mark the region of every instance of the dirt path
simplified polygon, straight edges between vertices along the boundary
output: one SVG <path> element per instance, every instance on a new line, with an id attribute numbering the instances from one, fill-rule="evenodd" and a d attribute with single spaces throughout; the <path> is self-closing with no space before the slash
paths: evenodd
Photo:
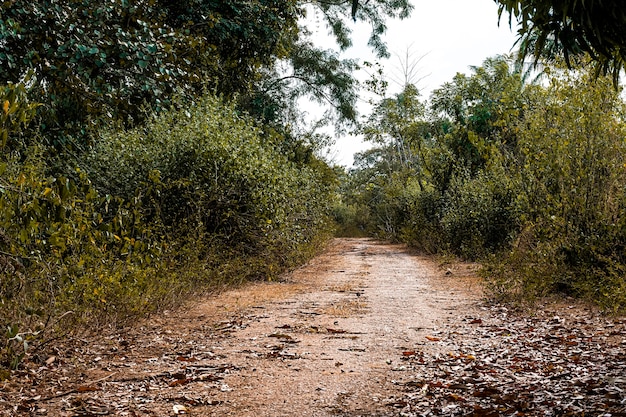
<path id="1" fill-rule="evenodd" d="M 288 416 L 385 415 L 390 413 L 389 403 L 397 401 L 400 395 L 396 381 L 406 369 L 399 360 L 403 353 L 424 344 L 425 337 L 444 324 L 453 311 L 467 309 L 472 300 L 458 300 L 449 291 L 435 291 L 428 281 L 440 274 L 430 262 L 409 255 L 404 248 L 362 240 L 344 240 L 337 242 L 332 251 L 291 276 L 290 282 L 316 284 L 304 293 L 258 306 L 241 321 L 245 328 L 232 333 L 221 347 L 229 360 L 242 370 L 223 380 L 233 391 L 214 396 L 223 403 L 206 412 L 210 415 L 257 416 Z"/>
<path id="2" fill-rule="evenodd" d="M 511 315 L 505 308 L 481 306 L 479 286 L 470 265 L 461 265 L 446 273 L 429 259 L 412 255 L 402 246 L 388 245 L 365 239 L 337 239 L 326 253 L 284 278 L 284 282 L 251 284 L 205 300 L 185 309 L 156 317 L 126 332 L 76 343 L 41 359 L 0 386 L 0 415 L 99 416 L 170 416 L 184 414 L 200 416 L 323 416 L 521 415 L 626 415 L 626 320 L 604 318 L 580 307 L 554 306 L 529 317 Z M 567 402 L 558 398 L 567 392 Z"/>

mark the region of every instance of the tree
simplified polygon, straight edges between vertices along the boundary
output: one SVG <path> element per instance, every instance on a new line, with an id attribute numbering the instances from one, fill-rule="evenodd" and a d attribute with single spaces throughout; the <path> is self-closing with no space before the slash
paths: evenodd
<path id="1" fill-rule="evenodd" d="M 103 2 L 75 0 L 18 0 L 3 3 L 0 16 L 0 83 L 19 82 L 29 70 L 34 74 L 39 93 L 45 100 L 47 113 L 44 118 L 44 128 L 58 136 L 83 130 L 104 117 L 132 124 L 142 117 L 140 107 L 144 104 L 157 109 L 164 106 L 173 94 L 194 95 L 201 91 L 206 82 L 212 80 L 219 91 L 230 94 L 245 91 L 254 80 L 257 69 L 287 55 L 288 48 L 297 32 L 297 22 L 300 12 L 292 0 L 268 0 L 223 2 L 200 0 L 142 2 L 134 0 Z"/>
<path id="2" fill-rule="evenodd" d="M 335 124 L 338 130 L 347 125 L 354 125 L 357 116 L 356 103 L 358 92 L 358 83 L 351 74 L 358 66 L 357 61 L 340 59 L 336 51 L 317 48 L 310 40 L 308 28 L 300 27 L 299 35 L 290 46 L 290 52 L 285 59 L 277 60 L 273 67 L 265 68 L 258 86 L 253 87 L 253 93 L 245 98 L 252 114 L 261 115 L 264 122 L 270 121 L 267 117 L 273 117 L 274 124 L 280 120 L 288 119 L 285 124 L 292 124 L 297 110 L 297 99 L 306 96 L 316 102 L 329 107 L 323 119 Z M 377 0 L 362 4 L 318 0 L 308 4 L 300 3 L 303 14 L 310 12 L 322 17 L 330 33 L 335 39 L 340 50 L 344 50 L 352 45 L 350 25 L 352 20 L 361 20 L 369 23 L 372 27 L 369 44 L 380 57 L 388 57 L 389 53 L 386 45 L 380 36 L 386 31 L 386 18 L 407 18 L 414 7 L 406 0 Z"/>
<path id="3" fill-rule="evenodd" d="M 279 125 L 286 126 L 294 124 L 298 110 L 298 99 L 305 95 L 321 105 L 326 105 L 330 108 L 326 115 L 326 119 L 333 120 L 338 128 L 346 124 L 352 124 L 357 120 L 356 105 L 358 93 L 358 81 L 351 75 L 358 66 L 354 60 L 341 59 L 336 52 L 315 47 L 311 41 L 300 41 L 293 45 L 289 57 L 272 68 L 266 70 L 248 95 L 241 97 L 245 101 L 244 108 L 255 117 L 276 127 Z"/>
<path id="4" fill-rule="evenodd" d="M 441 126 L 437 140 L 449 150 L 449 157 L 439 170 L 442 181 L 440 184 L 442 192 L 446 190 L 454 170 L 467 169 L 471 175 L 477 173 L 488 162 L 496 147 L 515 149 L 516 141 L 515 121 L 522 116 L 524 105 L 524 85 L 520 71 L 512 66 L 509 58 L 504 55 L 486 59 L 481 67 L 472 67 L 473 75 L 457 74 L 452 81 L 444 84 L 432 94 L 431 107 L 435 117 L 435 122 Z"/>
<path id="5" fill-rule="evenodd" d="M 352 45 L 348 23 L 350 19 L 354 21 L 361 20 L 371 23 L 372 29 L 368 43 L 377 53 L 379 57 L 389 57 L 389 52 L 381 37 L 386 31 L 386 18 L 398 18 L 403 19 L 409 16 L 414 6 L 407 0 L 383 0 L 359 2 L 359 0 L 338 1 L 326 0 L 316 0 L 313 4 L 323 15 L 331 32 L 336 38 L 341 49 L 346 49 Z"/>
<path id="6" fill-rule="evenodd" d="M 354 65 L 313 47 L 306 42 L 307 30 L 297 24 L 304 11 L 304 3 L 296 0 L 235 0 L 226 2 L 214 0 L 156 0 L 148 2 L 137 0 L 115 0 L 102 3 L 92 0 L 17 0 L 3 3 L 0 10 L 0 83 L 19 83 L 27 72 L 32 71 L 37 100 L 45 103 L 42 128 L 56 139 L 83 133 L 102 121 L 119 121 L 131 126 L 144 119 L 142 106 L 156 111 L 167 107 L 173 94 L 191 98 L 207 88 L 230 98 L 237 96 L 253 96 L 259 91 L 258 84 L 272 78 L 278 80 L 285 75 L 276 68 L 285 64 L 293 70 L 292 78 L 305 81 L 292 87 L 317 97 L 330 98 L 341 118 L 353 119 L 356 82 L 347 80 Z M 372 44 L 381 55 L 386 51 L 380 39 L 386 17 L 406 16 L 410 10 L 407 0 L 378 0 L 359 9 L 358 18 L 372 22 Z M 349 30 L 345 21 L 350 15 L 350 4 L 320 1 L 312 3 L 325 17 L 340 46 L 345 48 L 349 43 Z"/>
<path id="7" fill-rule="evenodd" d="M 413 167 L 414 162 L 418 162 L 419 157 L 417 154 L 422 151 L 422 141 L 425 122 L 425 107 L 419 100 L 419 92 L 413 84 L 407 84 L 402 92 L 391 98 L 382 99 L 374 108 L 371 114 L 361 130 L 366 140 L 374 142 L 381 146 L 388 146 L 392 152 L 386 162 L 404 168 Z"/>
<path id="8" fill-rule="evenodd" d="M 499 5 L 500 18 L 505 11 L 510 15 L 509 24 L 514 16 L 521 24 L 519 31 L 520 55 L 522 59 L 530 55 L 534 56 L 536 62 L 541 57 L 552 58 L 563 55 L 569 66 L 574 59 L 586 53 L 590 55 L 597 64 L 598 72 L 612 74 L 615 83 L 617 83 L 620 71 L 626 63 L 626 9 L 622 1 L 590 0 L 496 0 Z"/>

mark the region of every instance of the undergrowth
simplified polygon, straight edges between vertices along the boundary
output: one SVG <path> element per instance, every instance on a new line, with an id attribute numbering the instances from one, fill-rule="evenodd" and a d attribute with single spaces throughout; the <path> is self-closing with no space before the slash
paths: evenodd
<path id="1" fill-rule="evenodd" d="M 310 258 L 330 235 L 329 202 L 333 186 L 330 170 L 322 161 L 294 162 L 278 153 L 273 143 L 281 138 L 264 135 L 250 120 L 214 96 L 208 94 L 194 106 L 179 106 L 159 115 L 140 129 L 102 132 L 88 153 L 80 156 L 72 170 L 63 176 L 49 167 L 45 147 L 31 138 L 28 146 L 5 146 L 0 168 L 0 320 L 3 332 L 0 336 L 0 363 L 4 368 L 16 369 L 25 358 L 72 332 L 109 325 L 124 326 L 141 316 L 181 305 L 193 295 L 252 279 L 272 279 Z M 7 124 L 6 132 L 17 135 L 20 127 Z"/>
<path id="2" fill-rule="evenodd" d="M 356 157 L 357 167 L 347 174 L 343 192 L 343 207 L 335 210 L 344 230 L 359 226 L 371 235 L 407 243 L 429 253 L 447 253 L 482 262 L 489 295 L 494 300 L 515 303 L 530 302 L 548 296 L 560 295 L 593 301 L 605 311 L 618 314 L 626 311 L 626 104 L 611 80 L 583 71 L 568 71 L 556 65 L 547 67 L 543 84 L 524 84 L 521 73 L 503 57 L 488 60 L 470 76 L 460 74 L 434 92 L 430 102 L 431 114 L 423 115 L 412 101 L 406 99 L 407 92 L 382 100 L 378 106 L 379 117 L 368 129 L 378 134 L 371 140 L 378 145 Z"/>

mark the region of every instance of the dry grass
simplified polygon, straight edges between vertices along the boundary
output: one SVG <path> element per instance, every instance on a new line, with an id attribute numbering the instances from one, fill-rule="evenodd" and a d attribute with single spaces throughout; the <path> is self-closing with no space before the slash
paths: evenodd
<path id="1" fill-rule="evenodd" d="M 341 283 L 329 286 L 325 288 L 328 291 L 341 293 L 354 292 L 363 285 L 363 281 L 348 281 L 350 282 Z"/>
<path id="2" fill-rule="evenodd" d="M 364 299 L 356 298 L 358 299 L 343 300 L 333 303 L 329 306 L 323 309 L 321 313 L 331 316 L 345 318 L 360 314 L 364 314 L 368 308 L 367 303 Z"/>

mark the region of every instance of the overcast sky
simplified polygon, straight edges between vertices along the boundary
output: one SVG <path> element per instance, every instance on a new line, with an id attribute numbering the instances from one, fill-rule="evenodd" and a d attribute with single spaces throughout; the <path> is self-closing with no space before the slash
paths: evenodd
<path id="1" fill-rule="evenodd" d="M 470 73 L 469 66 L 479 66 L 486 58 L 510 52 L 516 38 L 515 33 L 509 28 L 507 15 L 498 27 L 497 4 L 492 0 L 413 0 L 414 10 L 411 17 L 402 21 L 389 21 L 385 39 L 393 56 L 383 63 L 387 74 L 398 75 L 399 58 L 395 54 L 404 55 L 409 47 L 413 56 L 418 58 L 423 56 L 419 64 L 418 78 L 422 78 L 417 84 L 424 99 L 429 98 L 431 92 L 445 82 L 450 81 L 456 73 Z M 344 137 L 338 139 L 331 153 L 336 163 L 349 166 L 353 163 L 352 155 L 356 152 L 364 149 L 368 146 L 355 137 Z M 354 24 L 353 39 L 354 46 L 344 53 L 346 57 L 372 61 L 377 60 L 367 46 L 369 27 L 364 24 Z M 326 29 L 318 24 L 318 32 L 314 37 L 322 46 L 331 47 L 328 38 L 324 36 Z M 361 113 L 367 112 L 367 106 L 360 106 Z M 314 24 L 308 28 L 316 29 Z"/>

